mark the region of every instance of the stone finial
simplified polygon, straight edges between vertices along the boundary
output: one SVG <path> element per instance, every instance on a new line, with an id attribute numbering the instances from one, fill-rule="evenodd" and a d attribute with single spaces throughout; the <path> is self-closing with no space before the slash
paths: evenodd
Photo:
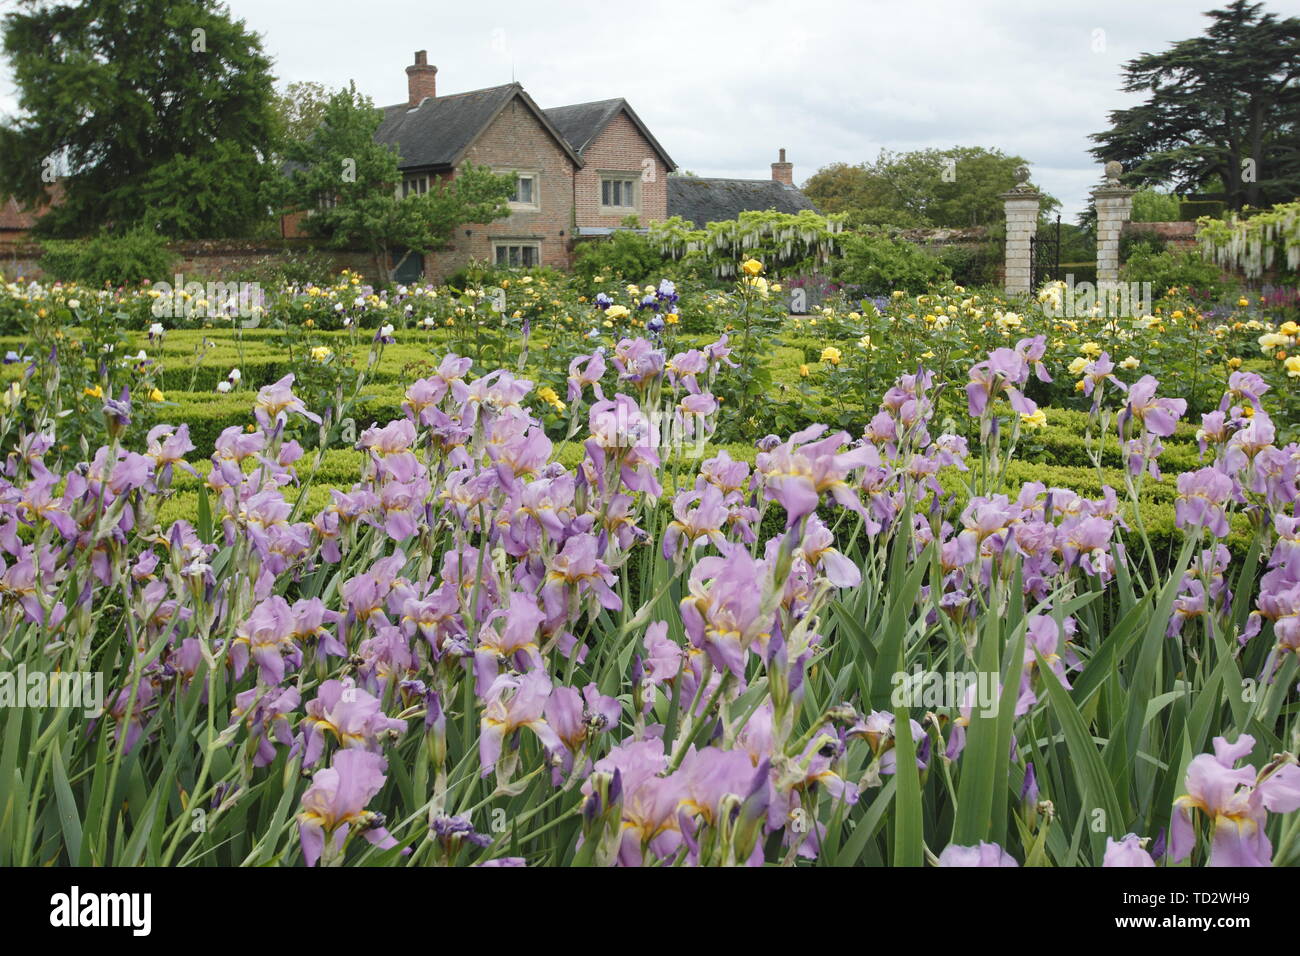
<path id="1" fill-rule="evenodd" d="M 1109 186 L 1121 186 L 1120 178 L 1124 171 L 1121 163 L 1112 160 L 1106 163 L 1104 168 L 1106 184 Z"/>
<path id="2" fill-rule="evenodd" d="M 1030 172 L 1027 166 L 1021 165 L 1014 172 L 1015 185 L 1008 192 L 1001 194 L 1001 198 L 1007 199 L 1022 198 L 1038 198 L 1038 192 L 1028 181 L 1030 177 Z"/>

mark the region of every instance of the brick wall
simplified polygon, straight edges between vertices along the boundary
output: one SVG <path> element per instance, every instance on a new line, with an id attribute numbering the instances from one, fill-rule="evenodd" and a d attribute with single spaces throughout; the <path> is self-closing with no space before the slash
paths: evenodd
<path id="1" fill-rule="evenodd" d="M 629 213 L 623 212 L 601 214 L 601 174 L 609 172 L 627 172 L 635 174 L 639 180 L 639 208 L 635 211 L 643 225 L 667 218 L 667 166 L 625 113 L 621 111 L 584 151 L 584 167 L 576 172 L 576 213 L 578 225 L 594 227 L 618 227 Z M 647 158 L 653 161 L 650 166 L 642 166 Z M 643 169 L 651 170 L 650 176 L 643 176 Z"/>
<path id="2" fill-rule="evenodd" d="M 0 279 L 11 281 L 18 279 L 39 279 L 42 275 L 38 262 L 41 253 L 39 244 L 21 240 L 0 242 Z"/>
<path id="3" fill-rule="evenodd" d="M 497 171 L 515 170 L 536 174 L 536 209 L 515 208 L 509 217 L 489 224 L 462 224 L 455 232 L 449 247 L 426 256 L 425 275 L 436 281 L 474 260 L 493 261 L 494 242 L 538 243 L 541 265 L 564 268 L 571 264 L 573 228 L 574 163 L 522 100 L 517 98 L 508 105 L 470 148 L 464 158 L 475 165 L 490 167 Z"/>
<path id="4" fill-rule="evenodd" d="M 311 251 L 310 244 L 299 241 L 202 240 L 170 243 L 168 248 L 178 256 L 170 275 L 156 277 L 160 281 L 171 281 L 176 272 L 194 278 L 222 278 L 240 271 L 263 267 L 278 257 L 287 257 Z M 34 243 L 0 243 L 0 276 L 9 281 L 16 279 L 37 280 L 45 278 L 39 265 L 40 247 Z M 359 272 L 370 280 L 376 279 L 372 258 L 365 251 L 319 250 L 316 254 L 324 257 L 332 274 L 347 269 Z"/>
<path id="5" fill-rule="evenodd" d="M 1197 223 L 1193 221 L 1145 222 L 1130 222 L 1125 223 L 1122 234 L 1126 236 L 1154 235 L 1165 240 L 1168 246 L 1175 249 L 1192 249 L 1198 246 L 1195 236 Z"/>

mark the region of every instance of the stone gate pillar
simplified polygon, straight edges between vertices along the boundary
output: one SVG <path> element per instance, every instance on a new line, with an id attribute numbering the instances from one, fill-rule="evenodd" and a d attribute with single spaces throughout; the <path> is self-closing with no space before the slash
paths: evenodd
<path id="1" fill-rule="evenodd" d="M 1040 193 L 1028 184 L 1029 170 L 1022 166 L 1016 171 L 1017 185 L 1011 190 L 1002 194 L 1006 216 L 1005 269 L 1004 289 L 1008 294 L 1031 293 L 1032 264 L 1031 259 L 1031 241 L 1036 232 L 1040 205 Z"/>
<path id="2" fill-rule="evenodd" d="M 1119 178 L 1123 171 L 1122 164 L 1112 161 L 1105 165 L 1105 183 L 1091 192 L 1097 215 L 1097 284 L 1118 282 L 1120 265 L 1119 256 L 1121 235 L 1124 223 L 1130 220 L 1132 207 L 1132 198 L 1136 190 L 1123 187 Z"/>

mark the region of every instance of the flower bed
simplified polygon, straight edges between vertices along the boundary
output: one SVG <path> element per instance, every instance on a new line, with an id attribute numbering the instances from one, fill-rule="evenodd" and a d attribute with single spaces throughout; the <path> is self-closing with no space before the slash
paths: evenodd
<path id="1" fill-rule="evenodd" d="M 443 321 L 316 327 L 131 331 L 51 293 L 28 334 L 12 341 L 0 517 L 0 601 L 7 666 L 27 676 L 0 729 L 0 803 L 32 810 L 0 816 L 0 864 L 698 865 L 773 864 L 1103 865 L 1296 863 L 1300 800 L 1295 711 L 1300 565 L 1295 499 L 1300 447 L 1283 443 L 1285 360 L 1261 359 L 1251 336 L 1292 334 L 1280 328 L 1206 327 L 1185 314 L 1111 332 L 1138 365 L 1114 359 L 1091 322 L 1038 331 L 1048 314 L 975 317 L 962 292 L 798 318 L 780 314 L 748 263 L 734 293 L 710 293 L 718 328 L 694 330 L 672 284 L 587 306 L 577 331 L 482 307 L 487 296 L 455 296 Z M 1210 345 L 1204 383 L 1150 376 L 1166 338 Z M 793 428 L 737 441 L 748 425 L 787 415 Z M 89 691 L 73 700 L 56 675 L 86 675 Z"/>

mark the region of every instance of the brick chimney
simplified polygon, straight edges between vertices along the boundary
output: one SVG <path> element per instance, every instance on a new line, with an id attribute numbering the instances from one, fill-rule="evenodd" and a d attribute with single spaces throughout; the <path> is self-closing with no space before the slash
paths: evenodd
<path id="1" fill-rule="evenodd" d="M 779 161 L 771 164 L 771 178 L 775 181 L 793 186 L 793 165 L 786 161 L 786 150 L 782 147 L 779 151 Z"/>
<path id="2" fill-rule="evenodd" d="M 429 64 L 427 60 L 427 51 L 421 50 L 414 53 L 414 64 L 406 68 L 408 79 L 408 98 L 410 107 L 416 107 L 426 97 L 431 99 L 436 97 L 436 79 L 437 67 Z"/>

